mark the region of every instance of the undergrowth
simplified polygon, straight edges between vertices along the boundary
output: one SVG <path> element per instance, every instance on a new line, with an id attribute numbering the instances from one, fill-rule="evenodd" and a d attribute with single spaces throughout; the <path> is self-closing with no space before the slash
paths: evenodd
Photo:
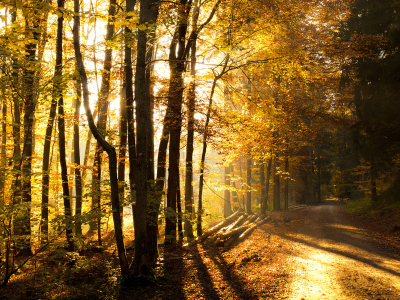
<path id="1" fill-rule="evenodd" d="M 355 200 L 351 200 L 346 203 L 346 211 L 351 213 L 360 215 L 362 214 L 366 214 L 373 215 L 378 212 L 381 211 L 397 207 L 400 207 L 400 202 L 396 201 L 398 202 L 389 201 L 385 199 L 381 199 L 375 203 L 369 198 L 371 197 L 366 197 L 359 199 Z"/>

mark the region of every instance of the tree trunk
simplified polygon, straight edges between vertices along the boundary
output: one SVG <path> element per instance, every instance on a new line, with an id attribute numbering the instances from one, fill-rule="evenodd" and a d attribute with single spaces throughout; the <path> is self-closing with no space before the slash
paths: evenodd
<path id="1" fill-rule="evenodd" d="M 234 174 L 234 165 L 235 164 L 231 163 L 231 168 L 232 180 L 231 178 L 233 190 L 232 193 L 232 204 L 234 205 L 234 209 L 232 210 L 236 211 L 240 208 L 239 199 L 238 192 L 237 194 L 236 187 L 236 182 Z"/>
<path id="2" fill-rule="evenodd" d="M 278 172 L 279 164 L 278 157 L 275 157 L 274 170 L 274 193 L 273 210 L 275 211 L 279 211 L 280 209 L 280 176 Z"/>
<path id="3" fill-rule="evenodd" d="M 63 38 L 63 16 L 58 18 L 57 32 L 56 49 L 56 63 L 55 77 L 53 85 L 53 96 L 58 102 L 58 117 L 59 139 L 59 145 L 60 161 L 63 195 L 64 209 L 66 232 L 66 236 L 68 244 L 68 251 L 74 251 L 73 236 L 71 225 L 72 223 L 72 218 L 70 197 L 69 190 L 67 169 L 66 156 L 65 129 L 63 95 L 61 84 L 63 75 L 62 72 Z M 64 0 L 58 0 L 57 3 L 59 11 L 64 10 Z"/>
<path id="4" fill-rule="evenodd" d="M 89 104 L 89 95 L 88 82 L 80 48 L 79 33 L 80 22 L 79 11 L 79 0 L 74 0 L 74 11 L 75 13 L 74 18 L 73 37 L 76 61 L 81 78 L 83 91 L 83 97 L 85 110 L 90 130 L 92 131 L 93 135 L 107 153 L 109 157 L 109 168 L 111 188 L 111 200 L 113 213 L 114 229 L 118 253 L 121 269 L 121 273 L 125 275 L 129 274 L 129 267 L 126 255 L 121 223 L 118 187 L 117 168 L 117 158 L 115 149 L 107 142 L 97 129 L 92 116 Z"/>
<path id="5" fill-rule="evenodd" d="M 129 181 L 132 207 L 133 219 L 133 223 L 135 226 L 135 204 L 134 193 L 136 190 L 135 183 L 136 185 L 137 167 L 136 142 L 135 132 L 135 128 L 134 124 L 135 122 L 133 100 L 134 102 L 133 89 L 132 52 L 132 43 L 133 39 L 131 30 L 127 27 L 125 27 L 125 51 L 124 55 L 125 69 L 126 91 L 126 100 L 128 131 L 128 144 L 129 166 Z M 134 11 L 136 0 L 127 0 L 126 3 L 126 9 L 127 13 Z M 127 16 L 128 20 L 131 17 Z"/>
<path id="6" fill-rule="evenodd" d="M 318 190 L 317 199 L 318 203 L 320 203 L 322 202 L 321 193 L 321 159 L 320 148 L 318 148 L 318 161 L 317 159 L 318 167 Z"/>
<path id="7" fill-rule="evenodd" d="M 198 219 L 197 232 L 198 236 L 202 236 L 202 218 L 201 216 L 203 208 L 202 198 L 203 192 L 204 177 L 205 159 L 207 147 L 208 130 L 211 114 L 212 103 L 217 81 L 220 79 L 225 72 L 229 59 L 229 55 L 226 55 L 225 62 L 223 68 L 220 74 L 214 77 L 214 80 L 212 86 L 208 105 L 207 109 L 206 120 L 204 129 L 203 140 L 203 146 L 201 159 L 200 166 L 199 192 L 198 211 Z"/>
<path id="8" fill-rule="evenodd" d="M 24 71 L 23 86 L 25 100 L 24 107 L 24 145 L 22 155 L 22 192 L 21 197 L 25 207 L 23 208 L 22 219 L 24 220 L 24 224 L 22 227 L 22 234 L 24 237 L 22 243 L 21 255 L 32 255 L 31 244 L 31 224 L 30 217 L 32 197 L 32 184 L 31 180 L 32 174 L 33 135 L 34 118 L 36 105 L 34 96 L 35 90 L 35 73 L 34 69 L 28 66 Z M 34 43 L 30 43 L 26 45 L 26 60 L 31 64 L 35 63 L 37 45 Z M 29 36 L 29 31 L 38 25 L 40 19 L 39 15 L 33 22 L 31 15 L 25 15 L 25 23 L 27 34 Z M 34 30 L 32 39 L 39 40 L 40 33 Z"/>
<path id="9" fill-rule="evenodd" d="M 313 181 L 314 175 L 313 157 L 313 149 L 311 146 L 309 149 L 310 164 L 309 175 L 310 177 L 309 182 L 310 198 L 310 202 L 313 203 L 314 203 L 314 179 Z"/>
<path id="10" fill-rule="evenodd" d="M 176 198 L 177 204 L 177 208 L 178 216 L 177 221 L 178 219 L 178 236 L 180 241 L 183 241 L 183 237 L 184 237 L 183 233 L 182 218 L 182 213 L 181 198 L 180 181 L 180 177 L 178 177 L 177 196 L 177 200 Z"/>
<path id="11" fill-rule="evenodd" d="M 124 78 L 124 86 L 121 94 L 120 101 L 120 109 L 119 132 L 119 156 L 118 171 L 119 193 L 120 203 L 121 207 L 120 208 L 122 216 L 121 220 L 123 225 L 123 211 L 125 195 L 125 167 L 126 157 L 127 135 L 127 119 L 126 96 L 126 78 Z"/>
<path id="12" fill-rule="evenodd" d="M 98 104 L 99 109 L 97 127 L 102 135 L 106 135 L 106 129 L 109 101 L 108 101 L 110 90 L 110 82 L 112 62 L 112 47 L 107 46 L 108 43 L 112 38 L 114 34 L 114 21 L 116 9 L 116 0 L 110 0 L 110 3 L 108 11 L 108 21 L 107 23 L 105 41 L 106 45 L 104 63 L 104 70 L 102 73 L 102 79 Z M 94 166 L 95 179 L 93 181 L 93 192 L 92 205 L 97 211 L 97 226 L 91 226 L 97 228 L 99 245 L 102 245 L 101 232 L 101 166 L 102 162 L 101 155 L 103 151 L 99 142 L 97 142 Z"/>
<path id="13" fill-rule="evenodd" d="M 265 211 L 264 212 L 265 214 L 266 209 L 264 209 L 265 201 L 266 194 L 265 179 L 265 163 L 261 161 L 260 164 L 260 176 L 261 194 L 261 212 Z"/>
<path id="14" fill-rule="evenodd" d="M 269 192 L 270 178 L 272 162 L 272 157 L 270 157 L 267 164 L 267 173 L 265 181 L 265 194 L 264 203 L 262 206 L 261 214 L 265 214 L 268 207 Z"/>
<path id="15" fill-rule="evenodd" d="M 284 210 L 288 210 L 288 206 L 289 190 L 289 174 L 288 176 L 289 168 L 289 164 L 288 151 L 286 151 L 285 168 L 285 182 L 284 199 Z"/>
<path id="16" fill-rule="evenodd" d="M 230 189 L 225 188 L 224 193 L 224 217 L 226 218 L 232 214 L 233 213 L 232 211 L 230 195 Z M 229 165 L 227 166 L 225 166 L 224 171 L 225 171 L 224 182 L 225 186 L 227 187 L 231 185 L 230 174 L 231 176 L 230 171 L 231 169 Z"/>
<path id="17" fill-rule="evenodd" d="M 157 185 L 157 181 L 155 181 L 154 148 L 154 84 L 152 83 L 152 79 L 155 64 L 151 62 L 156 56 L 157 48 L 155 47 L 156 39 L 156 27 L 155 25 L 149 36 L 149 43 L 148 41 L 149 48 L 146 54 L 146 79 L 145 85 L 149 93 L 150 109 L 149 113 L 150 117 L 148 129 L 147 154 L 148 152 L 148 182 L 150 182 L 150 199 L 148 199 L 148 208 L 147 231 L 149 255 L 149 260 L 152 265 L 154 265 L 158 256 L 158 239 L 159 235 L 158 224 L 158 220 L 160 212 L 161 194 L 158 193 Z"/>
<path id="18" fill-rule="evenodd" d="M 77 95 L 75 103 L 74 122 L 73 151 L 75 167 L 74 169 L 75 177 L 76 200 L 75 205 L 75 217 L 76 221 L 75 230 L 75 234 L 77 238 L 82 238 L 82 223 L 81 219 L 82 209 L 82 181 L 80 167 L 80 145 L 79 124 L 81 101 L 81 93 L 82 95 L 81 86 L 81 80 L 77 78 L 76 83 L 76 91 Z"/>
<path id="19" fill-rule="evenodd" d="M 197 41 L 193 40 L 191 48 L 191 63 L 190 67 L 191 73 L 191 78 L 188 96 L 188 113 L 187 138 L 186 161 L 185 188 L 185 235 L 189 241 L 193 238 L 192 218 L 193 208 L 192 204 L 193 192 L 192 194 L 193 188 L 192 184 L 193 178 L 193 162 L 194 140 L 194 120 L 196 92 L 196 57 Z M 194 7 L 192 18 L 192 31 L 197 30 L 197 24 L 199 13 L 199 0 L 195 0 L 193 5 Z"/>
<path id="20" fill-rule="evenodd" d="M 137 166 L 136 191 L 136 203 L 134 211 L 135 235 L 135 252 L 134 261 L 132 267 L 134 276 L 145 276 L 154 277 L 153 272 L 150 267 L 147 231 L 147 205 L 148 199 L 147 194 L 149 189 L 147 183 L 149 177 L 148 160 L 149 162 L 148 151 L 148 140 L 154 137 L 148 137 L 149 129 L 152 124 L 150 113 L 151 109 L 151 101 L 150 97 L 149 84 L 146 84 L 146 53 L 148 41 L 148 36 L 152 30 L 150 26 L 144 30 L 139 29 L 138 33 L 137 52 L 137 59 L 135 79 L 136 117 L 137 139 Z M 159 5 L 158 0 L 140 0 L 140 16 L 139 24 L 154 24 L 157 18 Z"/>
<path id="21" fill-rule="evenodd" d="M 251 203 L 251 195 L 252 177 L 252 173 L 251 175 L 252 169 L 252 160 L 253 159 L 249 158 L 247 160 L 247 192 L 246 211 L 248 214 L 252 214 Z"/>
<path id="22" fill-rule="evenodd" d="M 175 121 L 169 125 L 170 140 L 169 149 L 169 168 L 167 198 L 166 225 L 165 228 L 165 244 L 170 244 L 176 242 L 176 197 L 179 172 L 179 157 L 182 116 L 183 88 L 184 90 L 183 75 L 185 68 L 185 64 L 182 60 L 186 58 L 185 53 L 186 34 L 188 25 L 188 21 L 191 5 L 187 0 L 180 0 L 180 6 L 178 9 L 178 15 L 179 21 L 172 41 L 171 41 L 169 57 L 170 77 L 168 96 L 168 104 L 171 108 L 169 117 Z"/>
<path id="23" fill-rule="evenodd" d="M 7 132 L 7 108 L 6 97 L 3 97 L 2 110 L 2 125 L 1 138 L 0 159 L 0 202 L 4 202 L 5 196 L 5 189 L 4 191 L 5 186 L 7 162 L 6 152 Z"/>

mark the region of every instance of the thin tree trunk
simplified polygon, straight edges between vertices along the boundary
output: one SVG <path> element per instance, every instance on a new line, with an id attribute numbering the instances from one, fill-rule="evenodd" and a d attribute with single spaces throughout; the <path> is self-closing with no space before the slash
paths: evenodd
<path id="1" fill-rule="evenodd" d="M 180 175 L 178 178 L 177 197 L 177 205 L 178 219 L 177 217 L 178 225 L 178 236 L 180 241 L 183 241 L 184 236 L 183 234 L 182 215 L 181 195 L 180 182 Z"/>
<path id="2" fill-rule="evenodd" d="M 82 91 L 81 90 L 81 80 L 77 78 L 76 83 L 76 91 L 77 95 L 75 103 L 74 122 L 73 148 L 74 161 L 75 165 L 74 171 L 75 175 L 75 187 L 76 191 L 75 208 L 75 215 L 76 221 L 75 230 L 75 234 L 77 238 L 82 238 L 82 224 L 81 220 L 82 208 L 82 180 L 80 168 L 80 152 L 79 123 Z"/>
<path id="3" fill-rule="evenodd" d="M 90 130 L 92 131 L 93 135 L 107 153 L 109 157 L 109 168 L 111 187 L 111 200 L 113 213 L 114 229 L 118 253 L 121 269 L 121 273 L 125 275 L 129 274 L 129 266 L 126 255 L 121 222 L 118 187 L 117 166 L 117 158 L 115 148 L 110 145 L 99 132 L 94 122 L 89 105 L 89 95 L 88 82 L 80 48 L 79 33 L 80 23 L 79 10 L 79 0 L 74 0 L 74 10 L 75 14 L 74 19 L 73 36 L 75 53 L 78 69 L 81 77 L 83 92 L 83 101 Z"/>
<path id="4" fill-rule="evenodd" d="M 125 67 L 126 89 L 126 106 L 127 110 L 128 134 L 128 144 L 129 166 L 129 182 L 131 198 L 133 223 L 136 231 L 134 213 L 135 215 L 134 194 L 136 190 L 135 183 L 136 185 L 137 168 L 136 143 L 135 128 L 134 107 L 133 103 L 134 99 L 133 90 L 133 81 L 132 58 L 132 33 L 129 28 L 125 27 L 125 50 L 124 57 Z M 134 11 L 136 0 L 128 0 L 126 3 L 126 9 L 127 13 Z"/>
<path id="5" fill-rule="evenodd" d="M 288 151 L 286 151 L 285 166 L 285 182 L 284 199 L 284 210 L 288 210 L 288 206 L 289 188 L 289 179 L 288 175 L 289 169 L 289 164 Z"/>
<path id="6" fill-rule="evenodd" d="M 121 221 L 123 222 L 123 212 L 125 193 L 125 167 L 126 157 L 127 135 L 127 119 L 126 96 L 126 78 L 124 78 L 125 82 L 121 95 L 120 100 L 120 110 L 119 133 L 119 156 L 118 171 L 119 193 L 122 217 Z"/>
<path id="7" fill-rule="evenodd" d="M 246 210 L 247 214 L 252 214 L 251 203 L 251 195 L 252 177 L 252 160 L 253 159 L 249 158 L 247 160 L 247 193 Z"/>
<path id="8" fill-rule="evenodd" d="M 233 190 L 232 193 L 232 202 L 234 205 L 234 209 L 232 210 L 236 211 L 240 208 L 239 199 L 238 192 L 237 194 L 236 187 L 236 182 L 234 172 L 234 165 L 235 164 L 231 163 L 231 168 L 232 180 L 231 179 L 232 183 Z"/>
<path id="9" fill-rule="evenodd" d="M 225 59 L 224 65 L 222 70 L 219 75 L 214 77 L 214 80 L 212 86 L 208 105 L 207 109 L 206 120 L 204 129 L 203 140 L 203 146 L 201 159 L 200 166 L 199 192 L 198 210 L 197 231 L 198 236 L 202 236 L 202 221 L 203 205 L 202 200 L 203 194 L 204 174 L 205 164 L 205 160 L 207 148 L 208 130 L 211 114 L 212 103 L 217 81 L 220 79 L 225 72 L 229 59 L 229 55 L 227 55 Z"/>
<path id="10" fill-rule="evenodd" d="M 317 199 L 318 203 L 320 203 L 322 202 L 321 193 L 321 156 L 320 149 L 318 146 L 318 153 L 317 151 L 318 159 L 317 161 L 318 165 L 318 190 Z"/>
<path id="11" fill-rule="evenodd" d="M 6 98 L 4 94 L 5 89 L 3 89 L 2 92 L 4 96 L 1 98 L 3 98 L 2 113 L 2 137 L 0 153 L 0 202 L 4 202 L 5 198 L 5 188 L 7 157 L 6 153 L 7 131 L 7 102 Z M 5 7 L 5 27 L 9 26 L 8 25 L 8 7 Z M 8 270 L 7 269 L 5 274 L 7 277 L 7 274 Z M 8 247 L 9 243 L 7 243 Z M 6 260 L 8 257 L 7 255 Z M 1 251 L 0 254 L 1 256 Z"/>
<path id="12" fill-rule="evenodd" d="M 280 209 L 280 176 L 278 172 L 279 164 L 278 157 L 275 157 L 274 168 L 274 199 L 273 204 L 274 202 L 273 210 L 275 211 L 279 211 Z"/>
<path id="13" fill-rule="evenodd" d="M 264 205 L 266 204 L 265 200 L 266 194 L 265 177 L 265 163 L 261 161 L 260 164 L 260 176 L 261 194 L 261 212 L 263 212 L 265 213 Z"/>
<path id="14" fill-rule="evenodd" d="M 239 161 L 240 171 L 241 184 L 242 198 L 243 211 L 245 211 L 245 199 L 244 186 L 244 182 L 242 168 L 242 160 L 240 157 Z M 240 205 L 239 206 L 240 208 Z"/>
<path id="15" fill-rule="evenodd" d="M 3 202 L 5 198 L 5 189 L 4 191 L 6 176 L 6 163 L 7 159 L 6 154 L 7 130 L 7 108 L 6 97 L 3 97 L 2 110 L 2 126 L 1 139 L 0 160 L 0 202 Z"/>
<path id="16" fill-rule="evenodd" d="M 309 148 L 310 164 L 309 174 L 310 178 L 309 182 L 310 202 L 313 203 L 314 203 L 314 179 L 313 181 L 314 175 L 313 157 L 313 148 L 311 147 Z"/>
<path id="17" fill-rule="evenodd" d="M 192 195 L 193 188 L 192 184 L 193 178 L 193 162 L 194 140 L 194 119 L 196 92 L 196 57 L 197 41 L 193 40 L 191 48 L 191 63 L 190 67 L 191 73 L 191 79 L 188 96 L 188 113 L 187 138 L 186 161 L 185 188 L 185 235 L 189 240 L 193 239 L 192 217 L 193 209 L 192 203 L 193 193 Z M 199 0 L 195 0 L 192 18 L 192 31 L 197 30 L 197 23 L 200 9 L 199 4 Z"/>
<path id="18" fill-rule="evenodd" d="M 230 190 L 229 188 L 225 188 L 224 193 L 224 217 L 226 218 L 230 216 L 233 212 L 232 211 L 230 195 Z M 230 166 L 225 166 L 224 169 L 224 183 L 226 187 L 230 187 L 231 183 L 230 176 L 231 176 L 230 171 L 231 170 Z"/>
<path id="19" fill-rule="evenodd" d="M 65 220 L 66 232 L 66 236 L 68 244 L 68 250 L 73 251 L 74 249 L 72 227 L 71 229 L 72 218 L 70 197 L 69 190 L 67 169 L 66 156 L 65 129 L 63 95 L 61 84 L 63 75 L 62 72 L 63 38 L 63 16 L 61 15 L 58 19 L 57 29 L 56 50 L 56 62 L 55 77 L 53 85 L 53 96 L 58 102 L 58 117 L 59 139 L 59 145 L 60 161 L 62 184 Z M 64 0 L 57 0 L 58 9 L 61 13 L 64 8 Z"/>
<path id="20" fill-rule="evenodd" d="M 265 181 L 265 194 L 264 203 L 262 206 L 261 214 L 265 214 L 268 207 L 269 191 L 270 180 L 272 161 L 272 157 L 270 157 L 267 164 L 267 173 Z"/>
<path id="21" fill-rule="evenodd" d="M 149 48 L 146 54 L 146 61 L 147 63 L 145 83 L 146 88 L 149 92 L 150 102 L 150 112 L 149 110 L 150 117 L 148 129 L 148 139 L 147 143 L 148 161 L 148 182 L 151 182 L 150 191 L 151 198 L 147 200 L 149 209 L 148 212 L 147 229 L 149 256 L 149 260 L 151 264 L 155 264 L 156 260 L 158 257 L 158 244 L 157 240 L 159 235 L 158 222 L 160 211 L 161 196 L 158 192 L 157 181 L 155 181 L 154 148 L 154 126 L 153 122 L 154 116 L 154 85 L 152 82 L 152 76 L 155 64 L 151 62 L 156 55 L 157 50 L 155 46 L 156 40 L 156 28 L 155 25 L 149 36 L 149 43 L 148 41 Z"/>
<path id="22" fill-rule="evenodd" d="M 112 62 L 112 47 L 108 47 L 107 43 L 112 40 L 114 33 L 114 21 L 116 9 L 116 0 L 110 0 L 110 3 L 108 11 L 108 19 L 105 40 L 106 45 L 104 63 L 104 70 L 102 73 L 102 79 L 98 104 L 99 108 L 99 115 L 97 125 L 97 127 L 101 134 L 105 135 L 106 131 L 109 102 L 108 100 L 110 91 L 110 82 Z M 97 142 L 94 166 L 95 178 L 93 181 L 94 190 L 93 191 L 93 206 L 97 211 L 97 227 L 99 245 L 102 245 L 101 230 L 101 166 L 102 162 L 101 153 L 102 152 L 101 145 Z"/>

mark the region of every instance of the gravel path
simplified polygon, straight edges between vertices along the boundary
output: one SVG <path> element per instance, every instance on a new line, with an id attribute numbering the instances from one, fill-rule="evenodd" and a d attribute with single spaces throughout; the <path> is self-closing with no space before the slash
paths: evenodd
<path id="1" fill-rule="evenodd" d="M 294 251 L 290 258 L 293 262 L 293 270 L 287 299 L 400 299 L 400 261 L 390 254 L 368 235 L 364 230 L 360 229 L 340 212 L 340 205 L 328 205 L 308 207 L 308 220 L 299 230 L 296 236 L 286 237 L 294 242 Z"/>

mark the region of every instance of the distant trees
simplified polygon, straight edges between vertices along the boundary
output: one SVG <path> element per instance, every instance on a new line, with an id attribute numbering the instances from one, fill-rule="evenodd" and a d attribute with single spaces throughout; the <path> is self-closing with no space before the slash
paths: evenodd
<path id="1" fill-rule="evenodd" d="M 400 111 L 398 99 L 398 87 L 400 78 L 398 74 L 400 52 L 398 51 L 400 30 L 396 24 L 398 23 L 397 4 L 393 1 L 382 1 L 375 3 L 360 0 L 355 2 L 352 11 L 352 16 L 343 26 L 341 31 L 343 39 L 351 44 L 353 48 L 360 55 L 351 57 L 343 67 L 343 86 L 351 86 L 353 90 L 351 106 L 353 116 L 355 120 L 352 130 L 354 146 L 360 157 L 360 162 L 363 161 L 369 167 L 370 191 L 373 200 L 378 201 L 377 188 L 379 179 L 390 173 L 393 178 L 397 178 L 398 167 L 396 158 L 399 152 L 399 122 L 397 116 Z M 398 185 L 391 180 L 392 184 L 390 190 L 398 190 Z"/>

